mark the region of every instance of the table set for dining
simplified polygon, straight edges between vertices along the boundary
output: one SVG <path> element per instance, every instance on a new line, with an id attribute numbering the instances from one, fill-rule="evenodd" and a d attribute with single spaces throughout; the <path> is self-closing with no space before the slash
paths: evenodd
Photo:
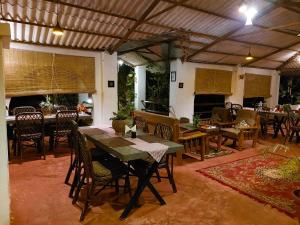
<path id="1" fill-rule="evenodd" d="M 162 206 L 167 203 L 165 201 L 151 182 L 151 178 L 158 168 L 160 162 L 165 155 L 175 154 L 177 152 L 183 150 L 183 145 L 148 134 L 138 130 L 136 138 L 132 138 L 122 135 L 116 135 L 112 129 L 102 129 L 91 127 L 82 127 L 78 130 L 86 135 L 87 139 L 101 149 L 112 155 L 128 165 L 131 173 L 138 177 L 137 187 L 135 191 L 120 217 L 121 220 L 126 218 L 130 212 L 137 203 L 139 198 L 146 186 L 147 186 Z M 149 156 L 151 164 L 142 174 L 142 168 L 139 168 L 139 164 L 134 162 L 142 160 L 147 160 L 149 163 Z"/>

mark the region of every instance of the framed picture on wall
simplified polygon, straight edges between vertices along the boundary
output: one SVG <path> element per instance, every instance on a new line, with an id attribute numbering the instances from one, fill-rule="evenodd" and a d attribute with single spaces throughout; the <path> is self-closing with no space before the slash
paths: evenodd
<path id="1" fill-rule="evenodd" d="M 180 82 L 179 84 L 179 88 L 183 88 L 184 84 L 185 83 Z"/>
<path id="2" fill-rule="evenodd" d="M 111 88 L 115 86 L 115 84 L 113 80 L 109 80 L 108 83 L 108 87 Z"/>
<path id="3" fill-rule="evenodd" d="M 171 71 L 171 76 L 170 74 L 171 78 L 171 82 L 176 82 L 176 71 Z"/>

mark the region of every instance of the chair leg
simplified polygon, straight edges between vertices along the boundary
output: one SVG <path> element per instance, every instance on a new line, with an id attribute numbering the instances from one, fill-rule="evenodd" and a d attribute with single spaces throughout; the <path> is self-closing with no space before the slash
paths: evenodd
<path id="1" fill-rule="evenodd" d="M 81 189 L 84 183 L 85 177 L 85 175 L 83 175 L 79 183 L 78 183 L 76 191 L 73 199 L 72 204 L 75 204 L 77 202 L 79 195 Z"/>
<path id="2" fill-rule="evenodd" d="M 159 182 L 161 182 L 161 178 L 159 172 L 159 170 L 157 168 L 155 172 L 156 174 L 158 183 Z"/>
<path id="3" fill-rule="evenodd" d="M 170 171 L 170 169 L 168 165 L 167 164 L 166 168 L 168 176 L 169 181 L 172 187 L 174 193 L 178 192 L 177 191 L 176 185 L 172 174 Z"/>
<path id="4" fill-rule="evenodd" d="M 65 180 L 65 184 L 68 184 L 69 182 L 69 181 L 71 174 L 75 167 L 77 163 L 77 161 L 75 158 L 72 163 L 71 161 L 71 163 L 68 170 Z"/>
<path id="5" fill-rule="evenodd" d="M 54 136 L 52 135 L 50 135 L 49 140 L 49 151 L 53 151 L 54 141 Z"/>
<path id="6" fill-rule="evenodd" d="M 90 187 L 87 188 L 87 191 L 85 203 L 80 217 L 80 221 L 83 221 L 87 212 L 89 207 L 89 203 L 91 202 L 93 193 L 94 193 L 95 186 L 93 182 Z"/>

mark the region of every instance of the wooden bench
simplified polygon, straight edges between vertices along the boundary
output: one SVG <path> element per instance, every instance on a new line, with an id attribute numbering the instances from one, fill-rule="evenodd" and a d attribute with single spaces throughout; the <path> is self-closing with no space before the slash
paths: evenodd
<path id="1" fill-rule="evenodd" d="M 154 133 L 154 130 L 157 123 L 160 123 L 168 125 L 172 128 L 173 132 L 172 139 L 171 141 L 176 142 L 178 143 L 179 133 L 180 128 L 179 127 L 179 121 L 177 118 L 167 117 L 169 116 L 160 115 L 143 111 L 141 111 L 137 110 L 133 112 L 133 117 L 139 117 L 143 118 L 147 122 L 148 128 L 149 133 Z M 177 152 L 176 154 L 177 162 L 180 163 L 182 162 L 182 153 L 184 152 Z"/>

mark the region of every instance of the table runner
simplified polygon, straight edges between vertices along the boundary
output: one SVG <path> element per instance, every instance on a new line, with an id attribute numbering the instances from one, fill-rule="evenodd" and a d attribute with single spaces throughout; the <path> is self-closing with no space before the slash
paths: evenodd
<path id="1" fill-rule="evenodd" d="M 165 154 L 169 147 L 160 143 L 150 143 L 138 138 L 133 139 L 131 138 L 126 138 L 126 140 L 130 140 L 129 141 L 134 143 L 135 144 L 130 146 L 141 151 L 144 151 L 151 155 L 155 161 L 160 162 L 162 158 Z"/>
<path id="2" fill-rule="evenodd" d="M 81 132 L 82 132 L 87 135 L 93 135 L 106 134 L 107 132 L 98 128 L 85 128 L 87 129 L 83 128 L 80 128 Z"/>

